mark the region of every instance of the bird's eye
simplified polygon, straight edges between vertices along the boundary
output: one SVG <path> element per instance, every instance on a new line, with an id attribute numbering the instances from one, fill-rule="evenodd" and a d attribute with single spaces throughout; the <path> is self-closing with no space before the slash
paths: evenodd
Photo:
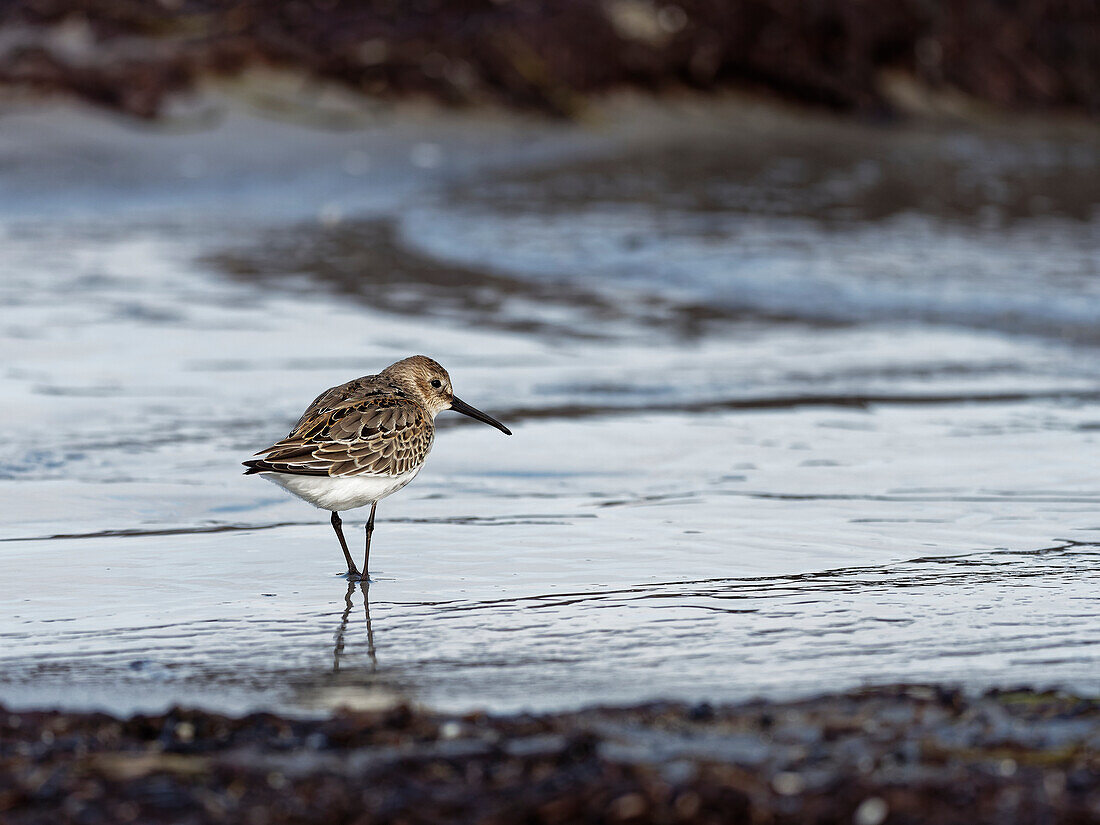
<path id="1" fill-rule="evenodd" d="M 429 384 L 434 388 L 438 389 L 442 387 L 442 382 L 438 379 L 432 379 Z"/>

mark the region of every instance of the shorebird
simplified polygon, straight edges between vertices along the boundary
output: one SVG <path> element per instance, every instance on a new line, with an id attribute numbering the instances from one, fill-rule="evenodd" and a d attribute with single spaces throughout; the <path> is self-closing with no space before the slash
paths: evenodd
<path id="1" fill-rule="evenodd" d="M 246 475 L 258 474 L 318 508 L 331 511 L 331 521 L 348 566 L 347 577 L 368 580 L 368 563 L 377 502 L 408 485 L 421 469 L 434 441 L 434 418 L 445 409 L 456 411 L 488 424 L 511 436 L 510 430 L 494 418 L 455 397 L 449 373 L 433 359 L 417 355 L 398 361 L 376 375 L 364 376 L 326 390 L 309 405 L 287 437 L 254 454 L 263 458 L 245 461 Z M 362 574 L 356 568 L 343 533 L 339 512 L 362 507 L 372 505 L 365 530 L 366 541 Z"/>

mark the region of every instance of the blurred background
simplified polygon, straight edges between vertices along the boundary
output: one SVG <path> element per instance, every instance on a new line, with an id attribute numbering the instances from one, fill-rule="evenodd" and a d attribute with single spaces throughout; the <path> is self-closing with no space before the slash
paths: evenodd
<path id="1" fill-rule="evenodd" d="M 442 708 L 544 709 L 665 697 L 722 701 L 904 681 L 1100 690 L 1100 485 L 1095 454 L 1100 426 L 1100 10 L 1094 2 L 856 2 L 576 0 L 565 2 L 74 2 L 21 0 L 0 9 L 0 640 L 0 703 L 134 711 L 177 702 L 235 711 L 259 707 L 298 711 L 409 698 Z M 348 587 L 326 515 L 241 472 L 240 461 L 282 435 L 319 391 L 420 352 L 449 367 L 458 395 L 513 427 L 514 438 L 444 413 L 433 454 L 418 480 L 379 508 L 370 588 Z"/>

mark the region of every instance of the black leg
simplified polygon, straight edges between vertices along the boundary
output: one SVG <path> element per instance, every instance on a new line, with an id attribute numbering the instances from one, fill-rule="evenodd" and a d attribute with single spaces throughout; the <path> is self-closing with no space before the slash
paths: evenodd
<path id="1" fill-rule="evenodd" d="M 337 511 L 332 511 L 331 523 L 337 535 L 348 566 L 348 575 L 359 575 L 359 571 L 357 570 L 351 557 L 342 531 L 342 522 Z"/>
<path id="2" fill-rule="evenodd" d="M 364 559 L 363 572 L 363 579 L 369 581 L 369 570 L 368 565 L 371 539 L 374 528 L 375 514 L 377 501 L 372 504 L 370 515 L 365 530 L 366 538 Z"/>

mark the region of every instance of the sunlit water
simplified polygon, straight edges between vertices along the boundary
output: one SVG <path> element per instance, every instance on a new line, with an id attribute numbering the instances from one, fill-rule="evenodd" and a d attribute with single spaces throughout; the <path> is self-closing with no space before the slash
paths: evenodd
<path id="1" fill-rule="evenodd" d="M 189 134 L 145 133 L 73 113 L 11 115 L 0 153 L 0 395 L 4 407 L 0 480 L 0 703 L 105 708 L 123 712 L 175 702 L 238 711 L 259 706 L 309 712 L 344 703 L 365 706 L 402 697 L 443 708 L 543 709 L 666 697 L 718 701 L 804 694 L 868 683 L 936 680 L 978 687 L 1026 684 L 1100 692 L 1100 361 L 1098 138 L 1086 130 L 992 133 L 850 126 L 735 107 L 704 115 L 630 112 L 625 127 L 566 127 L 493 119 L 406 116 L 362 132 L 324 133 L 233 114 L 220 126 Z M 347 585 L 326 515 L 241 472 L 239 461 L 284 433 L 317 391 L 420 351 L 448 365 L 460 396 L 512 425 L 513 438 L 446 413 L 433 455 L 416 483 L 380 506 L 369 589 Z"/>

